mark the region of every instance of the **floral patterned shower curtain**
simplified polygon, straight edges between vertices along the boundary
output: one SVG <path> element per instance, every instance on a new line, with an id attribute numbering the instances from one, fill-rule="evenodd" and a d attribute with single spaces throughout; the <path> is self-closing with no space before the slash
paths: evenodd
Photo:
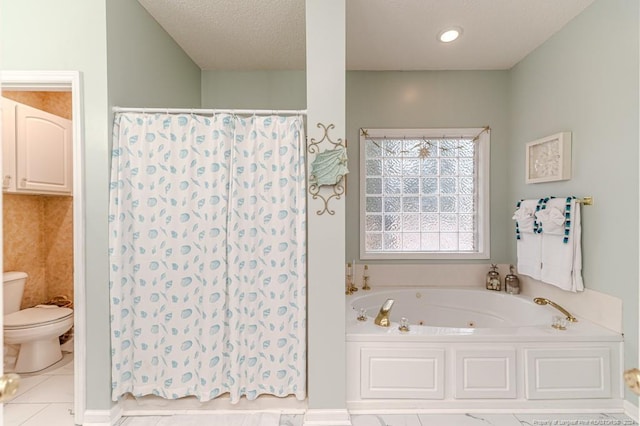
<path id="1" fill-rule="evenodd" d="M 243 396 L 251 400 L 262 394 L 305 398 L 306 365 L 305 336 L 306 230 L 304 148 L 304 129 L 302 117 L 258 116 L 243 118 L 225 113 L 213 116 L 121 113 L 115 117 L 110 194 L 110 279 L 113 401 L 129 392 L 135 396 L 155 395 L 170 399 L 193 396 L 204 402 L 227 393 L 234 404 Z"/>

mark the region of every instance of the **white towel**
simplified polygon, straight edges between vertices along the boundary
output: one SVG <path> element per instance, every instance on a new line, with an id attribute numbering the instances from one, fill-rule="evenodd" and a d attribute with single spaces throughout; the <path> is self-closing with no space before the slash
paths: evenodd
<path id="1" fill-rule="evenodd" d="M 548 201 L 545 208 L 537 212 L 536 217 L 542 229 L 541 248 L 541 275 L 540 280 L 546 283 L 554 285 L 566 291 L 576 292 L 584 290 L 581 269 L 582 265 L 581 246 L 581 229 L 580 206 L 574 198 L 568 202 L 569 208 L 567 209 L 567 198 L 555 198 Z M 567 217 L 570 222 L 566 222 Z"/>
<path id="2" fill-rule="evenodd" d="M 535 279 L 541 279 L 541 235 L 536 232 L 534 224 L 536 208 L 538 204 L 538 200 L 523 200 L 518 208 L 515 212 L 513 218 L 517 223 L 517 227 L 519 236 L 516 243 L 517 255 L 517 269 L 518 273 L 530 276 Z"/>

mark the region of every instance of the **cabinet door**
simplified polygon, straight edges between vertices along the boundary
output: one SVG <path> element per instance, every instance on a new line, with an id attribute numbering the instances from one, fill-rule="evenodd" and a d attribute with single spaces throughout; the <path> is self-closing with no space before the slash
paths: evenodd
<path id="1" fill-rule="evenodd" d="M 612 347 L 575 347 L 577 348 L 554 349 L 524 349 L 526 368 L 526 393 L 527 399 L 565 399 L 588 398 L 611 398 L 613 389 L 611 377 L 612 365 Z"/>
<path id="2" fill-rule="evenodd" d="M 362 348 L 361 353 L 361 399 L 444 399 L 444 394 L 445 350 L 435 348 L 399 348 L 395 349 L 377 348 Z"/>
<path id="3" fill-rule="evenodd" d="M 15 117 L 16 103 L 8 99 L 2 98 L 2 152 L 3 156 L 2 161 L 2 171 L 3 191 L 12 192 L 16 192 L 16 156 L 15 133 Z"/>
<path id="4" fill-rule="evenodd" d="M 464 347 L 455 349 L 454 353 L 455 365 L 455 373 L 454 394 L 456 399 L 474 398 L 489 399 L 495 399 L 517 398 L 516 379 L 516 347 L 501 347 L 494 345 L 490 348 L 475 344 L 475 347 Z"/>
<path id="5" fill-rule="evenodd" d="M 72 144 L 71 121 L 43 111 L 18 103 L 16 108 L 17 184 L 18 191 L 41 193 L 61 193 L 70 194 L 72 190 Z"/>

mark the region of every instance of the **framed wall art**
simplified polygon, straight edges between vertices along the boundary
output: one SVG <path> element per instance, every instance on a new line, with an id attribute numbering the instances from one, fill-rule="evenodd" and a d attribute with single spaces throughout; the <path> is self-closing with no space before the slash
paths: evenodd
<path id="1" fill-rule="evenodd" d="M 526 170 L 525 180 L 527 184 L 566 180 L 571 179 L 571 132 L 562 132 L 533 141 L 526 144 Z"/>

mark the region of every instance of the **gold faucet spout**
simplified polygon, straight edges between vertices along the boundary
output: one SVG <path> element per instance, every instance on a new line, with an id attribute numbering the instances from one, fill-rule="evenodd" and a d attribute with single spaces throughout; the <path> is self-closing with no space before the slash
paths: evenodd
<path id="1" fill-rule="evenodd" d="M 379 312 L 374 321 L 375 324 L 384 327 L 389 327 L 390 323 L 389 314 L 394 303 L 394 299 L 387 299 L 381 307 Z"/>
<path id="2" fill-rule="evenodd" d="M 548 299 L 544 298 L 534 298 L 534 302 L 539 305 L 549 305 L 553 307 L 562 313 L 566 316 L 566 320 L 570 322 L 578 322 L 578 320 L 564 308 L 556 303 Z"/>

